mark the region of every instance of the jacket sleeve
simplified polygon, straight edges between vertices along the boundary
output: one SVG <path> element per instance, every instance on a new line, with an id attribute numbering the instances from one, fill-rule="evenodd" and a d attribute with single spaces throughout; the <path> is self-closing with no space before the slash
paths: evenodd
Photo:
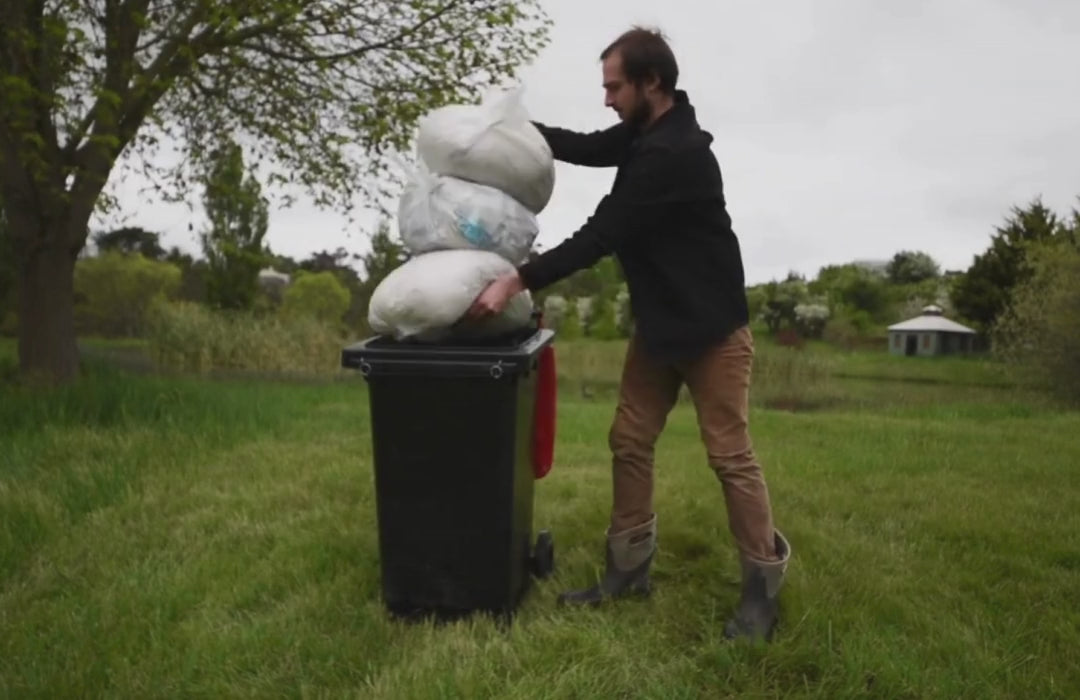
<path id="1" fill-rule="evenodd" d="M 679 162 L 670 152 L 657 151 L 639 156 L 627 165 L 623 178 L 616 191 L 604 197 L 583 226 L 568 239 L 517 268 L 522 280 L 530 291 L 536 292 L 582 269 L 590 267 L 603 257 L 616 252 L 629 241 L 662 229 L 664 214 L 670 204 L 680 199 L 681 184 Z"/>
<path id="2" fill-rule="evenodd" d="M 536 121 L 532 122 L 544 137 L 552 151 L 554 159 L 576 165 L 595 167 L 612 167 L 618 165 L 634 137 L 630 128 L 621 122 L 607 129 L 584 133 L 546 125 Z"/>

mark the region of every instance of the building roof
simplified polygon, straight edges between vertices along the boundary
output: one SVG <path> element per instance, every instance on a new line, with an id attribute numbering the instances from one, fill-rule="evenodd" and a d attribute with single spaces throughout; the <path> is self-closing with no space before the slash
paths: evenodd
<path id="1" fill-rule="evenodd" d="M 975 334 L 974 330 L 937 314 L 925 314 L 920 316 L 888 327 L 888 331 L 933 332 L 949 332 Z"/>
<path id="2" fill-rule="evenodd" d="M 258 276 L 258 280 L 273 280 L 288 284 L 291 280 L 291 276 L 286 273 L 277 271 L 272 267 L 260 269 Z"/>

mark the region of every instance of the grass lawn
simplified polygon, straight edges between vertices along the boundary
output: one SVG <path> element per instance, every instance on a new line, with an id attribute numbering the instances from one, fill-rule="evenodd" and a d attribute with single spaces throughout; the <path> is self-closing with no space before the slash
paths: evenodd
<path id="1" fill-rule="evenodd" d="M 139 697 L 589 698 L 846 697 L 919 698 L 1068 698 L 1080 696 L 1080 508 L 1080 414 L 1053 410 L 967 364 L 960 373 L 920 364 L 837 355 L 826 377 L 809 370 L 807 386 L 837 399 L 792 412 L 772 409 L 756 398 L 751 428 L 767 473 L 778 523 L 795 550 L 777 640 L 767 648 L 723 641 L 722 622 L 738 597 L 738 573 L 718 483 L 705 465 L 691 406 L 678 405 L 657 450 L 660 545 L 653 598 L 589 611 L 559 609 L 553 602 L 561 589 L 591 581 L 600 563 L 611 488 L 605 434 L 611 415 L 611 359 L 618 348 L 565 347 L 556 466 L 537 486 L 535 525 L 553 531 L 557 574 L 534 587 L 510 630 L 480 618 L 447 625 L 395 623 L 381 606 L 366 394 L 360 380 L 291 382 L 165 378 L 100 368 L 82 385 L 46 396 L 0 387 L 0 658 L 0 698 Z M 905 366 L 933 374 L 939 381 L 903 381 Z M 782 386 L 763 378 L 763 392 L 782 392 Z"/>

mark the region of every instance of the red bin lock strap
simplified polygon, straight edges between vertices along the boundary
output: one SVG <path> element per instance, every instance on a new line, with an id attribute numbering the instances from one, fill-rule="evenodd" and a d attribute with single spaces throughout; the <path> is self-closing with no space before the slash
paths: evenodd
<path id="1" fill-rule="evenodd" d="M 540 479 L 547 475 L 552 467 L 555 441 L 556 415 L 556 373 L 554 348 L 550 345 L 541 350 L 538 360 L 538 371 L 534 426 L 533 457 L 533 469 L 535 478 Z"/>

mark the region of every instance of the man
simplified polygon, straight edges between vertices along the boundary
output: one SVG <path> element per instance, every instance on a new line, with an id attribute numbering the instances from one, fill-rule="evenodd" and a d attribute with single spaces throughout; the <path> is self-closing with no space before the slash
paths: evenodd
<path id="1" fill-rule="evenodd" d="M 605 130 L 584 134 L 536 123 L 558 160 L 584 166 L 618 168 L 611 192 L 603 198 L 593 216 L 572 237 L 511 273 L 493 281 L 478 297 L 467 315 L 474 319 L 502 311 L 511 297 L 525 289 L 537 291 L 610 254 L 618 257 L 627 280 L 636 328 L 628 346 L 616 413 L 608 437 L 613 456 L 613 509 L 607 535 L 606 575 L 595 587 L 561 594 L 562 603 L 595 604 L 609 597 L 650 592 L 648 572 L 657 545 L 657 517 L 652 508 L 654 447 L 684 381 L 692 397 L 709 463 L 722 484 L 731 532 L 739 548 L 743 581 L 739 605 L 725 627 L 726 636 L 770 637 L 777 618 L 777 598 L 791 550 L 783 535 L 774 529 L 768 492 L 747 431 L 748 391 L 753 352 L 740 249 L 727 212 L 720 169 L 710 148 L 712 136 L 700 128 L 686 92 L 675 88 L 679 70 L 670 48 L 660 33 L 634 27 L 601 52 L 605 104 L 617 113 L 621 122 Z"/>

